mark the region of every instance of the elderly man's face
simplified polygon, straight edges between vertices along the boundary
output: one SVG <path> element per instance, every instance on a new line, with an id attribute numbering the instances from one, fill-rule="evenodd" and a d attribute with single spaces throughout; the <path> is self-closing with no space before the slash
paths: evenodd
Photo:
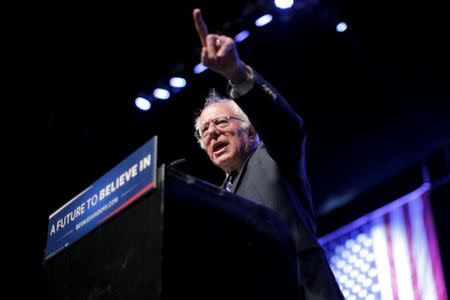
<path id="1" fill-rule="evenodd" d="M 199 124 L 201 129 L 207 127 L 206 135 L 203 138 L 206 152 L 213 164 L 219 167 L 229 173 L 234 170 L 238 170 L 242 164 L 251 152 L 251 139 L 254 138 L 254 128 L 244 129 L 242 127 L 243 121 L 234 118 L 230 118 L 225 127 L 219 126 L 214 126 L 211 121 L 219 117 L 231 116 L 239 118 L 234 107 L 235 103 L 231 102 L 220 102 L 209 105 L 204 109 L 199 118 Z"/>

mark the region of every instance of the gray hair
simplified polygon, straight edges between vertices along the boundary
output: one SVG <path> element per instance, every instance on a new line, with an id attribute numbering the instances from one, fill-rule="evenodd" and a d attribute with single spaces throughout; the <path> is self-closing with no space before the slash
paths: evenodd
<path id="1" fill-rule="evenodd" d="M 199 121 L 201 114 L 207 106 L 217 103 L 228 102 L 232 103 L 232 105 L 235 111 L 236 115 L 244 121 L 241 125 L 241 129 L 247 129 L 250 127 L 251 123 L 248 117 L 244 112 L 233 99 L 223 96 L 217 93 L 215 89 L 211 89 L 208 95 L 205 99 L 204 105 L 202 109 L 196 113 L 194 124 L 195 131 L 198 131 L 200 128 L 200 121 Z M 198 138 L 197 141 L 202 149 L 205 149 L 204 141 L 200 138 Z M 251 146 L 256 147 L 259 143 L 259 135 L 255 140 L 255 144 Z"/>

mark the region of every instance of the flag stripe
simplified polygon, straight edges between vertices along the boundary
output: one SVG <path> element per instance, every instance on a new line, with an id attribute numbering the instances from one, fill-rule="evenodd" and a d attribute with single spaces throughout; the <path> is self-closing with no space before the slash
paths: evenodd
<path id="1" fill-rule="evenodd" d="M 394 255 L 394 264 L 396 272 L 398 298 L 401 300 L 414 300 L 412 280 L 411 279 L 411 270 L 409 262 L 409 252 L 404 219 L 403 210 L 401 206 L 399 209 L 392 210 L 389 214 L 390 218 L 390 229 L 392 240 L 392 247 Z"/>
<path id="2" fill-rule="evenodd" d="M 437 238 L 435 234 L 435 229 L 432 214 L 431 206 L 428 197 L 428 193 L 427 193 L 423 202 L 424 210 L 424 218 L 426 231 L 427 233 L 429 250 L 431 259 L 431 264 L 434 276 L 434 281 L 437 291 L 437 300 L 446 300 L 447 298 L 446 290 L 441 266 L 440 262 L 440 258 L 438 245 Z"/>
<path id="3" fill-rule="evenodd" d="M 387 243 L 386 246 L 387 246 L 387 250 L 389 265 L 391 266 L 390 270 L 390 274 L 392 291 L 392 298 L 395 300 L 399 300 L 398 293 L 397 279 L 395 266 L 394 261 L 394 253 L 392 245 L 392 239 L 390 221 L 390 214 L 386 214 L 384 217 L 384 224 Z"/>
<path id="4" fill-rule="evenodd" d="M 427 234 L 425 230 L 423 211 L 423 204 L 422 199 L 417 199 L 416 201 L 412 201 L 409 206 L 410 219 L 415 221 L 412 223 L 413 239 L 413 243 L 416 266 L 419 285 L 420 295 L 421 299 L 431 300 L 435 300 L 437 299 L 435 287 L 433 281 L 434 279 L 431 267 L 429 250 L 427 246 Z"/>
<path id="5" fill-rule="evenodd" d="M 403 205 L 403 210 L 402 212 L 404 217 L 407 240 L 408 246 L 408 255 L 411 271 L 411 277 L 413 288 L 414 300 L 420 300 L 420 294 L 421 296 L 420 288 L 418 283 L 416 267 L 415 260 L 415 251 L 413 245 L 413 239 L 411 222 L 410 213 L 409 215 L 410 210 L 409 209 L 410 205 Z"/>
<path id="6" fill-rule="evenodd" d="M 393 300 L 393 295 L 391 281 L 390 270 L 390 266 L 388 258 L 387 248 L 387 244 L 385 232 L 384 223 L 381 218 L 376 218 L 372 223 L 372 228 L 371 233 L 373 240 L 374 257 L 377 269 L 377 277 L 379 282 L 380 292 L 383 300 Z"/>

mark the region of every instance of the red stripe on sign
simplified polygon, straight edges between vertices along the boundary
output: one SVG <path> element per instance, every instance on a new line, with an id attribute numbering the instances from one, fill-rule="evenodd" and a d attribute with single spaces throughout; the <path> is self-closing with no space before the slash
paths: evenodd
<path id="1" fill-rule="evenodd" d="M 124 209 L 137 199 L 147 191 L 153 186 L 154 182 L 152 182 L 146 186 L 133 196 L 116 209 L 108 215 L 103 218 L 100 222 L 103 222 L 115 215 Z"/>

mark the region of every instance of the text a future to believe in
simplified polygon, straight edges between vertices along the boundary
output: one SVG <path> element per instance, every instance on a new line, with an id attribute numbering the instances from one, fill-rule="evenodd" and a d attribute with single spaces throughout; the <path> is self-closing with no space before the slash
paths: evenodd
<path id="1" fill-rule="evenodd" d="M 92 209 L 99 203 L 106 198 L 116 193 L 128 182 L 151 165 L 151 154 L 148 155 L 132 166 L 127 170 L 122 173 L 104 187 L 100 189 L 98 193 L 95 193 L 86 200 L 66 214 L 58 219 L 51 226 L 49 235 L 51 236 L 56 233 L 70 223 L 82 216 L 88 211 Z M 81 195 L 79 195 L 69 202 L 70 203 Z M 112 203 L 108 203 L 108 207 L 110 207 Z"/>

